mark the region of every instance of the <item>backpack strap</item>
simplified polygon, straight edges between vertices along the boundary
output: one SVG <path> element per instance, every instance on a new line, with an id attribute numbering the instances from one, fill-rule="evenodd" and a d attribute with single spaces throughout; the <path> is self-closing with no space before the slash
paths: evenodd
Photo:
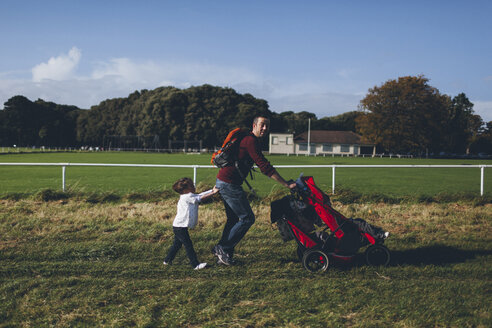
<path id="1" fill-rule="evenodd" d="M 256 191 L 255 191 L 247 180 L 244 176 L 239 168 L 239 164 L 237 160 L 234 163 L 237 171 L 242 179 L 246 184 L 250 190 L 251 193 L 255 195 L 256 195 Z M 252 176 L 251 170 L 250 169 L 251 178 Z"/>
<path id="2" fill-rule="evenodd" d="M 240 134 L 238 137 L 237 143 L 237 147 L 235 150 L 237 151 L 236 160 L 234 161 L 234 165 L 239 174 L 241 178 L 246 184 L 250 190 L 250 192 L 256 195 L 255 191 L 247 180 L 247 176 L 248 175 L 244 176 L 239 167 L 239 158 L 240 144 L 243 139 L 247 136 L 249 135 L 249 131 L 244 129 L 240 129 Z M 249 171 L 252 180 L 252 174 L 251 169 Z"/>

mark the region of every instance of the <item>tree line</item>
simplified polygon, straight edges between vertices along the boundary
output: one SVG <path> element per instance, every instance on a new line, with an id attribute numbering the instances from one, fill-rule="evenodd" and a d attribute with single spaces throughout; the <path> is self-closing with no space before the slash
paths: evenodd
<path id="1" fill-rule="evenodd" d="M 271 131 L 299 134 L 307 130 L 307 121 L 311 118 L 311 129 L 353 131 L 362 135 L 366 142 L 376 144 L 382 152 L 417 153 L 444 151 L 458 153 L 486 151 L 492 149 L 492 121 L 485 124 L 473 110 L 473 105 L 463 93 L 453 98 L 440 94 L 438 90 L 428 85 L 428 80 L 422 76 L 394 79 L 371 89 L 360 104 L 359 109 L 332 117 L 317 118 L 315 114 L 305 111 L 297 112 L 289 111 L 277 113 L 271 111 L 266 101 L 247 94 L 239 94 L 234 89 L 205 85 L 181 89 L 173 87 L 162 87 L 151 90 L 136 91 L 124 98 L 108 99 L 87 110 L 67 105 L 61 105 L 39 99 L 32 101 L 20 95 L 10 98 L 0 112 L 0 145 L 69 147 L 86 145 L 102 147 L 106 136 L 143 137 L 143 147 L 152 148 L 157 140 L 162 148 L 167 148 L 169 141 L 190 140 L 202 140 L 202 147 L 211 148 L 220 144 L 229 131 L 236 127 L 250 127 L 253 118 L 258 115 L 271 117 Z"/>

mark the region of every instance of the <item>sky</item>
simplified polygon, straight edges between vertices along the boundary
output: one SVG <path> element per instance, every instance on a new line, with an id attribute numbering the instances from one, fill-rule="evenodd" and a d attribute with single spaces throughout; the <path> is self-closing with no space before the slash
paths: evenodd
<path id="1" fill-rule="evenodd" d="M 106 99 L 125 97 L 136 90 L 153 89 L 162 86 L 174 86 L 182 89 L 205 84 L 232 88 L 239 93 L 249 93 L 268 102 L 271 110 L 278 113 L 286 111 L 308 111 L 316 114 L 318 118 L 333 116 L 355 110 L 370 89 L 402 76 L 424 75 L 432 86 L 452 97 L 464 92 L 474 105 L 474 110 L 485 122 L 492 121 L 492 1 L 472 0 L 353 1 L 227 0 L 189 1 L 64 0 L 60 1 L 0 0 L 0 110 L 7 99 L 20 94 L 33 101 L 39 99 L 88 109 Z"/>

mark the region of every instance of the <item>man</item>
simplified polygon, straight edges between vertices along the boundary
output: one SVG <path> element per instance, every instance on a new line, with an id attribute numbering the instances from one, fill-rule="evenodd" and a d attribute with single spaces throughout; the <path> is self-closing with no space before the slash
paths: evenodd
<path id="1" fill-rule="evenodd" d="M 221 239 L 212 251 L 218 258 L 218 262 L 229 266 L 233 261 L 234 248 L 244 236 L 251 226 L 255 221 L 255 217 L 245 193 L 241 186 L 244 179 L 248 174 L 253 165 L 256 164 L 261 172 L 284 186 L 291 189 L 295 187 L 295 183 L 289 183 L 283 179 L 280 175 L 264 156 L 263 156 L 259 139 L 267 135 L 270 123 L 268 119 L 260 116 L 254 119 L 251 132 L 242 138 L 239 145 L 238 156 L 238 167 L 234 166 L 228 166 L 220 169 L 217 176 L 216 185 L 223 200 L 227 217 L 227 219 Z"/>

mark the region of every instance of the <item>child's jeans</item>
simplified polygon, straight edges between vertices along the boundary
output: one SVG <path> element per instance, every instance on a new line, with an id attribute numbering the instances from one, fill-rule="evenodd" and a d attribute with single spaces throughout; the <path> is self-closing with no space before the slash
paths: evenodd
<path id="1" fill-rule="evenodd" d="M 172 262 L 182 245 L 184 245 L 187 255 L 193 268 L 195 268 L 199 263 L 197 256 L 193 247 L 193 245 L 189 235 L 188 228 L 182 227 L 173 227 L 173 231 L 175 236 L 173 244 L 169 250 L 167 255 L 164 261 L 168 263 Z"/>

